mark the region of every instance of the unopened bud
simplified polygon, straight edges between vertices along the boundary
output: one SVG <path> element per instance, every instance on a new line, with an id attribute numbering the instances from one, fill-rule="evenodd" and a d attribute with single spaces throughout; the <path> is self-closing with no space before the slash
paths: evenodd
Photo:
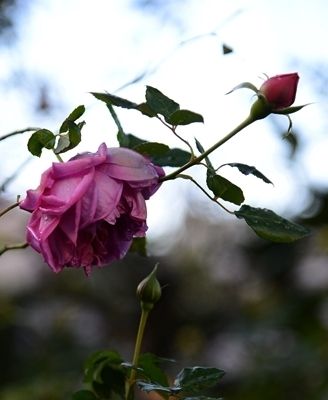
<path id="1" fill-rule="evenodd" d="M 160 298 L 161 296 L 161 287 L 156 277 L 157 268 L 158 264 L 157 263 L 152 272 L 143 280 L 139 284 L 136 292 L 137 296 L 140 301 L 142 309 L 148 311 L 150 311 Z"/>

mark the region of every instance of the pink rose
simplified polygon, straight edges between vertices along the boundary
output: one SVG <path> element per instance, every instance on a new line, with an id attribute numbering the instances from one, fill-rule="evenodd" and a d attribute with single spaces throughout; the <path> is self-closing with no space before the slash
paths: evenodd
<path id="1" fill-rule="evenodd" d="M 107 148 L 106 144 L 101 144 L 97 152 L 81 154 L 64 163 L 55 163 L 43 173 L 39 187 L 35 190 L 29 190 L 25 199 L 20 203 L 20 207 L 33 213 L 27 225 L 27 241 L 37 252 L 41 253 L 45 260 L 55 273 L 66 267 L 83 267 L 87 274 L 91 273 L 92 266 L 102 266 L 125 257 L 134 237 L 144 237 L 147 229 L 146 221 L 147 213 L 145 201 L 160 187 L 159 178 L 164 176 L 164 171 L 137 152 L 124 148 Z"/>
<path id="2" fill-rule="evenodd" d="M 299 77 L 297 73 L 291 73 L 289 74 L 284 74 L 275 76 L 268 79 L 264 82 L 260 88 L 259 92 L 264 95 L 266 99 L 274 109 L 280 109 L 288 107 L 293 103 L 295 99 L 296 93 Z"/>

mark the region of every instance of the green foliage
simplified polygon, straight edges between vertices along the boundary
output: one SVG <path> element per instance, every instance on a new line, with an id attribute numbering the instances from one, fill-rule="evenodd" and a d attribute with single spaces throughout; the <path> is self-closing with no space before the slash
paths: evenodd
<path id="1" fill-rule="evenodd" d="M 59 129 L 59 135 L 56 135 L 48 129 L 41 129 L 33 133 L 29 139 L 27 147 L 31 154 L 40 157 L 43 149 L 52 149 L 56 155 L 75 148 L 81 142 L 81 130 L 85 123 L 84 121 L 78 123 L 74 122 L 83 115 L 85 111 L 84 105 L 80 105 L 71 112 L 68 117 L 64 120 Z M 56 138 L 59 137 L 58 141 L 56 146 Z"/>
<path id="2" fill-rule="evenodd" d="M 204 121 L 203 117 L 199 114 L 188 110 L 184 110 L 180 109 L 172 113 L 167 120 L 168 123 L 174 126 L 181 125 L 187 125 L 193 123 L 199 122 L 203 123 Z"/>
<path id="3" fill-rule="evenodd" d="M 226 201 L 228 201 L 234 204 L 239 205 L 245 201 L 244 196 L 242 190 L 237 186 L 225 178 L 217 174 L 210 168 L 207 171 L 207 180 L 206 180 L 208 188 L 211 190 L 216 198 L 220 198 Z"/>
<path id="4" fill-rule="evenodd" d="M 219 381 L 224 376 L 224 371 L 216 368 L 209 368 L 196 366 L 185 368 L 179 372 L 174 381 L 173 386 L 170 386 L 152 382 L 138 381 L 137 384 L 140 389 L 148 393 L 152 391 L 155 391 L 162 395 L 175 396 L 180 399 L 209 399 L 213 400 L 214 398 L 205 396 L 206 392 L 218 385 Z"/>
<path id="5" fill-rule="evenodd" d="M 126 109 L 134 109 L 151 118 L 159 115 L 163 116 L 166 122 L 172 126 L 185 125 L 197 122 L 204 122 L 203 117 L 199 114 L 189 110 L 180 110 L 180 105 L 157 89 L 151 86 L 147 86 L 145 95 L 146 101 L 139 104 L 118 96 L 107 93 L 92 92 L 90 93 L 99 100 L 104 102 L 108 105 L 119 107 Z"/>
<path id="6" fill-rule="evenodd" d="M 111 105 L 127 109 L 137 109 L 137 104 L 130 101 L 126 99 L 107 93 L 91 92 L 91 94 L 99 100 L 103 101 L 107 104 L 111 104 Z"/>
<path id="7" fill-rule="evenodd" d="M 97 397 L 95 396 L 93 392 L 86 390 L 81 390 L 73 394 L 72 399 L 73 400 L 97 400 Z"/>
<path id="8" fill-rule="evenodd" d="M 123 360 L 117 352 L 105 350 L 97 352 L 90 357 L 86 362 L 84 371 L 85 377 L 85 382 L 89 384 L 92 388 L 94 393 L 100 398 L 112 398 L 112 396 L 118 396 L 123 399 L 125 392 L 126 369 L 122 365 Z"/>
<path id="9" fill-rule="evenodd" d="M 165 119 L 169 124 L 169 120 L 172 114 L 176 112 L 180 108 L 179 104 L 162 93 L 162 92 L 155 88 L 147 85 L 146 94 L 146 101 L 149 108 L 157 114 L 163 115 Z"/>
<path id="10" fill-rule="evenodd" d="M 33 133 L 30 138 L 27 145 L 28 149 L 32 155 L 34 155 L 40 157 L 42 152 L 43 148 L 52 149 L 54 148 L 55 142 L 56 139 L 54 134 L 49 130 L 45 129 L 41 129 Z"/>
<path id="11" fill-rule="evenodd" d="M 76 147 L 80 143 L 81 139 L 81 130 L 85 123 L 84 121 L 77 123 L 76 122 L 85 112 L 85 105 L 80 105 L 72 111 L 69 115 L 63 122 L 59 130 L 59 139 L 56 147 L 54 151 L 57 155 L 68 151 Z"/>
<path id="12" fill-rule="evenodd" d="M 254 208 L 244 204 L 238 211 L 235 211 L 235 215 L 239 218 L 243 218 L 259 237 L 276 242 L 292 242 L 306 236 L 310 233 L 308 229 L 293 222 L 287 220 L 279 216 L 272 211 L 267 209 Z"/>
<path id="13" fill-rule="evenodd" d="M 251 174 L 252 175 L 258 178 L 263 180 L 265 183 L 272 184 L 272 182 L 265 176 L 253 166 L 245 165 L 247 164 L 237 163 L 225 163 L 227 164 L 223 164 L 221 167 L 228 165 L 229 166 L 238 168 L 238 169 L 242 174 L 247 175 Z"/>

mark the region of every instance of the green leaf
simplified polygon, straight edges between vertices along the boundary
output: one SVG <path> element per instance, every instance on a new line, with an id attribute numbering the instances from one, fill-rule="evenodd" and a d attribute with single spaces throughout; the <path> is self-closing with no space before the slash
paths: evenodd
<path id="1" fill-rule="evenodd" d="M 56 148 L 55 150 L 55 154 L 58 154 L 63 153 L 74 148 L 80 143 L 81 139 L 81 127 L 83 127 L 83 123 L 77 124 L 74 122 L 66 119 L 66 123 L 68 128 L 68 133 L 62 134 L 59 137 L 58 143 Z"/>
<path id="2" fill-rule="evenodd" d="M 140 356 L 138 366 L 142 369 L 144 378 L 147 378 L 151 382 L 155 382 L 160 385 L 165 387 L 169 386 L 169 384 L 167 376 L 164 372 L 159 365 L 164 362 L 168 360 L 163 358 L 157 357 L 156 355 L 149 353 L 145 353 Z"/>
<path id="3" fill-rule="evenodd" d="M 69 128 L 69 122 L 73 122 L 80 118 L 84 113 L 85 111 L 85 107 L 84 105 L 80 105 L 72 111 L 69 115 L 64 121 L 61 126 L 59 130 L 59 134 L 60 133 L 66 132 Z"/>
<path id="4" fill-rule="evenodd" d="M 91 391 L 87 390 L 81 390 L 73 394 L 72 399 L 73 400 L 97 400 L 97 397 Z"/>
<path id="5" fill-rule="evenodd" d="M 104 350 L 93 353 L 85 362 L 84 369 L 85 381 L 88 382 L 99 379 L 102 368 L 106 365 L 120 365 L 123 361 L 119 353 L 116 352 L 116 351 Z"/>
<path id="6" fill-rule="evenodd" d="M 177 376 L 173 384 L 177 387 L 181 387 L 182 391 L 185 392 L 197 395 L 200 394 L 218 384 L 218 381 L 222 378 L 225 373 L 224 371 L 216 368 L 196 367 L 192 367 L 184 368 Z"/>
<path id="7" fill-rule="evenodd" d="M 244 204 L 238 211 L 234 211 L 236 216 L 245 220 L 247 224 L 251 227 L 258 236 L 264 239 L 270 240 L 274 242 L 292 242 L 309 235 L 310 231 L 306 228 L 302 226 L 287 220 L 279 216 L 272 211 L 267 209 L 254 208 Z"/>
<path id="8" fill-rule="evenodd" d="M 143 391 L 147 392 L 148 393 L 152 391 L 162 392 L 165 393 L 172 394 L 172 389 L 169 387 L 163 386 L 159 384 L 154 383 L 150 383 L 138 380 L 137 383 L 138 387 Z"/>
<path id="9" fill-rule="evenodd" d="M 157 89 L 151 86 L 147 86 L 146 93 L 146 100 L 147 104 L 151 110 L 157 114 L 163 115 L 166 120 L 176 111 L 180 108 L 179 104 L 169 98 Z"/>
<path id="10" fill-rule="evenodd" d="M 174 149 L 169 149 L 168 152 L 162 155 L 158 155 L 153 157 L 152 158 L 153 163 L 159 166 L 164 167 L 180 167 L 184 165 L 189 162 L 191 158 L 191 154 L 189 152 L 176 148 L 172 148 Z"/>
<path id="11" fill-rule="evenodd" d="M 167 117 L 167 122 L 170 124 L 175 126 L 180 125 L 187 125 L 189 124 L 198 122 L 203 123 L 204 121 L 203 116 L 197 113 L 188 110 L 180 109 L 171 114 L 168 119 Z"/>
<path id="12" fill-rule="evenodd" d="M 271 181 L 253 166 L 249 166 L 245 164 L 239 163 L 228 163 L 221 165 L 221 167 L 220 168 L 227 165 L 229 166 L 238 168 L 238 169 L 242 174 L 247 175 L 251 174 L 258 178 L 263 180 L 264 182 L 269 184 L 273 184 Z"/>
<path id="13" fill-rule="evenodd" d="M 50 131 L 46 129 L 42 129 L 33 133 L 30 138 L 27 145 L 28 149 L 32 155 L 34 155 L 40 157 L 42 152 L 43 148 L 52 149 L 54 148 L 55 142 L 56 139 L 54 134 Z"/>
<path id="14" fill-rule="evenodd" d="M 153 142 L 146 142 L 138 145 L 134 147 L 134 150 L 144 155 L 149 156 L 152 160 L 156 157 L 160 157 L 166 154 L 167 154 L 170 149 L 167 145 L 161 143 Z"/>
<path id="15" fill-rule="evenodd" d="M 119 131 L 117 135 L 117 139 L 119 143 L 120 147 L 124 147 L 132 149 L 141 144 L 146 143 L 147 143 L 147 141 L 139 138 L 131 134 L 125 134 L 124 132 L 120 131 Z"/>
<path id="16" fill-rule="evenodd" d="M 205 151 L 203 147 L 199 141 L 195 138 L 195 139 L 196 146 L 198 150 L 202 155 Z M 208 168 L 214 171 L 214 168 L 208 157 L 205 157 L 205 161 Z"/>
<path id="17" fill-rule="evenodd" d="M 239 205 L 245 200 L 242 190 L 237 186 L 225 178 L 219 175 L 214 173 L 211 169 L 208 169 L 207 174 L 207 180 L 206 180 L 208 188 L 211 190 L 216 198 L 221 198 L 226 201 L 228 201 L 234 204 Z"/>
<path id="18" fill-rule="evenodd" d="M 103 101 L 107 104 L 111 104 L 111 105 L 127 109 L 137 109 L 137 104 L 126 99 L 118 96 L 107 93 L 91 92 L 91 94 L 99 100 Z"/>
<path id="19" fill-rule="evenodd" d="M 129 250 L 129 252 L 137 253 L 138 254 L 145 257 L 147 256 L 146 239 L 146 237 L 137 237 L 133 239 L 132 244 Z"/>
<path id="20" fill-rule="evenodd" d="M 149 117 L 154 117 L 158 114 L 155 112 L 154 112 L 146 102 L 145 102 L 138 105 L 137 105 L 136 109 L 142 113 L 143 114 Z"/>

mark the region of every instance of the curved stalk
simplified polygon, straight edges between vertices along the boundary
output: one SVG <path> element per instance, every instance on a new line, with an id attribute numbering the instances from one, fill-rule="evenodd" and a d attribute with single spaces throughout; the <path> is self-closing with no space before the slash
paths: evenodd
<path id="1" fill-rule="evenodd" d="M 191 167 L 198 164 L 210 154 L 230 139 L 239 132 L 248 126 L 256 120 L 249 115 L 244 121 L 235 128 L 228 134 L 220 140 L 199 156 L 191 160 L 183 166 L 179 168 L 175 171 L 165 176 L 161 180 L 161 182 L 174 179 L 182 172 Z"/>

